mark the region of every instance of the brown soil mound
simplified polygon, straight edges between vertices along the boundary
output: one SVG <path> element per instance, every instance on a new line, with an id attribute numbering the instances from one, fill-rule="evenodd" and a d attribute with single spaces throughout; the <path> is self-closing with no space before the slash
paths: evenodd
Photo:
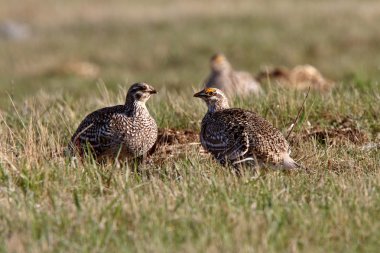
<path id="1" fill-rule="evenodd" d="M 163 129 L 159 129 L 158 137 L 156 142 L 152 149 L 149 152 L 148 156 L 156 162 L 163 161 L 173 157 L 178 156 L 195 147 L 198 149 L 201 154 L 204 154 L 205 152 L 201 146 L 199 140 L 199 133 L 195 132 L 191 130 L 181 130 L 175 129 L 165 128 Z"/>
<path id="2" fill-rule="evenodd" d="M 361 130 L 360 130 L 356 121 L 348 117 L 346 117 L 339 121 L 332 121 L 330 127 L 326 127 L 316 126 L 306 129 L 299 135 L 301 140 L 306 140 L 310 139 L 315 138 L 318 142 L 330 145 L 344 144 L 345 143 L 350 142 L 356 145 L 361 145 L 368 142 L 369 138 L 367 134 Z"/>
<path id="3" fill-rule="evenodd" d="M 170 129 L 166 128 L 164 129 L 159 129 L 158 137 L 157 142 L 158 145 L 166 145 L 183 144 L 187 144 L 195 142 L 199 143 L 199 133 L 197 133 L 191 130 L 186 130 Z"/>

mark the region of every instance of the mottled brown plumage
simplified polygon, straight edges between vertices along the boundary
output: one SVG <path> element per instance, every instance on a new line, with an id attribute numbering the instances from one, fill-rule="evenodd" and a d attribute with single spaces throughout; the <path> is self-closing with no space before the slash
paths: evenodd
<path id="1" fill-rule="evenodd" d="M 289 155 L 290 151 L 289 146 L 286 140 L 279 130 L 272 126 L 269 122 L 252 111 L 236 108 L 229 108 L 227 99 L 223 92 L 214 88 L 207 88 L 193 95 L 196 97 L 202 98 L 206 103 L 208 107 L 208 111 L 202 121 L 200 137 L 202 146 L 208 151 L 223 165 L 230 164 L 235 165 L 245 161 L 255 161 L 259 164 L 266 164 L 278 167 L 293 168 L 299 167 L 296 163 Z"/>
<path id="2" fill-rule="evenodd" d="M 82 155 L 84 150 L 89 150 L 98 158 L 110 157 L 126 158 L 134 158 L 144 155 L 154 144 L 157 138 L 157 126 L 155 121 L 150 115 L 145 104 L 149 97 L 157 91 L 151 86 L 144 83 L 136 83 L 130 87 L 127 94 L 125 105 L 119 105 L 103 108 L 93 112 L 85 117 L 72 137 L 69 147 L 72 151 L 78 151 Z"/>
<path id="3" fill-rule="evenodd" d="M 263 92 L 259 82 L 253 78 L 251 74 L 247 72 L 241 71 L 235 71 L 227 59 L 223 54 L 216 54 L 211 58 L 210 62 L 211 72 L 208 78 L 205 83 L 205 87 L 209 88 L 212 87 L 217 88 L 221 90 L 229 96 L 237 95 L 240 96 L 246 96 L 252 94 L 259 95 Z"/>
<path id="4" fill-rule="evenodd" d="M 287 88 L 291 88 L 299 90 L 306 90 L 310 87 L 312 90 L 316 90 L 322 92 L 326 92 L 330 90 L 335 86 L 334 82 L 330 80 L 325 78 L 318 69 L 313 66 L 309 65 L 300 65 L 290 69 L 284 67 L 270 68 L 260 72 L 256 77 L 260 82 L 270 80 L 273 84 L 275 80 L 279 85 Z"/>

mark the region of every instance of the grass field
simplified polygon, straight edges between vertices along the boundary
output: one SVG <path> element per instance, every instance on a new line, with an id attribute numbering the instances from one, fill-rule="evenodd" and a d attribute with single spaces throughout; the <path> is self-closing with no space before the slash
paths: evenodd
<path id="1" fill-rule="evenodd" d="M 297 0 L 275 1 L 196 1 L 81 1 L 47 1 L 27 0 L 23 2 L 0 0 L 0 22 L 11 20 L 28 24 L 31 36 L 18 40 L 0 37 L 0 252 L 378 252 L 380 245 L 380 34 L 377 27 L 380 22 L 380 3 L 376 1 L 322 1 L 314 2 Z M 338 83 L 330 93 L 311 92 L 299 121 L 290 138 L 292 153 L 309 171 L 284 172 L 263 169 L 258 173 L 247 170 L 239 177 L 219 165 L 209 157 L 199 154 L 197 145 L 171 157 L 163 157 L 163 162 L 148 165 L 138 174 L 133 167 L 118 167 L 114 165 L 98 165 L 89 160 L 79 165 L 63 155 L 65 146 L 83 117 L 98 108 L 123 102 L 128 86 L 135 81 L 145 81 L 158 88 L 159 94 L 147 103 L 160 128 L 188 129 L 197 132 L 206 107 L 192 96 L 208 73 L 208 58 L 217 51 L 223 51 L 236 67 L 255 73 L 265 66 L 312 64 Z M 283 89 L 272 83 L 264 87 L 266 95 L 259 98 L 235 99 L 233 105 L 257 111 L 285 133 L 295 118 L 305 96 L 304 92 Z M 88 62 L 100 70 L 96 75 L 86 76 L 65 71 L 63 66 L 68 62 Z"/>

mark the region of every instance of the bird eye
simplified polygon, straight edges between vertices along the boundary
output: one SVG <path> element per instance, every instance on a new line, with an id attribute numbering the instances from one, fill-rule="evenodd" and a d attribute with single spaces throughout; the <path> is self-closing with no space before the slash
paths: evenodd
<path id="1" fill-rule="evenodd" d="M 135 94 L 135 97 L 138 101 L 142 96 L 142 94 L 138 92 L 138 93 Z"/>

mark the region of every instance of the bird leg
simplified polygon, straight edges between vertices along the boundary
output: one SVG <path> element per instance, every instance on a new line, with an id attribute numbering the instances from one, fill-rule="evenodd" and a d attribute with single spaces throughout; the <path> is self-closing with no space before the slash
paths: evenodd
<path id="1" fill-rule="evenodd" d="M 247 157 L 247 158 L 240 160 L 238 160 L 234 162 L 233 163 L 232 165 L 240 164 L 240 163 L 248 161 L 256 161 L 256 159 L 251 157 Z"/>
<path id="2" fill-rule="evenodd" d="M 249 162 L 253 161 L 253 166 L 255 174 L 251 179 L 257 179 L 259 177 L 260 173 L 260 167 L 258 162 L 255 156 L 253 157 L 248 157 L 241 160 L 238 160 L 233 162 L 232 165 L 237 172 L 240 173 L 240 169 L 244 166 L 243 165 L 242 163 Z"/>

